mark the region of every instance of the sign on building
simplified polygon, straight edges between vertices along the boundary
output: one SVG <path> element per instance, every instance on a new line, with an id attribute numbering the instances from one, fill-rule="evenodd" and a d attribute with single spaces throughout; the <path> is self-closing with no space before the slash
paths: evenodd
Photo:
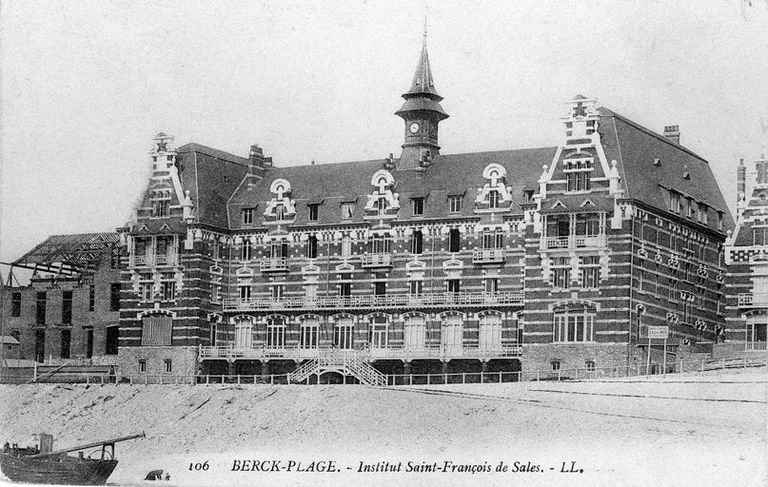
<path id="1" fill-rule="evenodd" d="M 669 335 L 669 326 L 647 326 L 647 339 L 668 339 Z"/>

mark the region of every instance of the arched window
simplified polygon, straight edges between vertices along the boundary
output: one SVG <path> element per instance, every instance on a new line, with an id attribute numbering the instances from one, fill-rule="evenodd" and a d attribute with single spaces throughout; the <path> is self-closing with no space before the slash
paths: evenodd
<path id="1" fill-rule="evenodd" d="M 596 313 L 595 307 L 590 305 L 576 303 L 562 306 L 556 307 L 554 311 L 553 338 L 553 342 L 589 342 L 594 341 L 594 317 Z"/>

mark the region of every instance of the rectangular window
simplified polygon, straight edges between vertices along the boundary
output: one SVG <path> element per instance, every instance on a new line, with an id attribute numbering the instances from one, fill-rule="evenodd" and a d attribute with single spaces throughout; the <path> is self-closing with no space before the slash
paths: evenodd
<path id="1" fill-rule="evenodd" d="M 305 349 L 314 349 L 318 347 L 319 327 L 317 320 L 308 320 L 302 323 L 300 331 L 300 342 L 299 347 Z"/>
<path id="2" fill-rule="evenodd" d="M 95 286 L 96 285 L 93 284 L 89 285 L 89 299 L 88 310 L 90 311 L 94 311 L 95 309 Z"/>
<path id="3" fill-rule="evenodd" d="M 147 364 L 146 360 L 139 360 L 138 363 L 139 373 L 146 373 L 147 369 Z"/>
<path id="4" fill-rule="evenodd" d="M 412 203 L 413 215 L 418 216 L 423 215 L 424 213 L 424 198 L 413 198 Z"/>
<path id="5" fill-rule="evenodd" d="M 351 239 L 349 236 L 344 236 L 343 238 L 342 236 L 341 249 L 341 256 L 345 258 L 350 257 L 352 253 L 351 248 L 352 250 Z"/>
<path id="6" fill-rule="evenodd" d="M 599 256 L 587 256 L 580 258 L 581 274 L 581 287 L 585 289 L 595 289 L 599 287 L 600 275 L 600 267 Z"/>
<path id="7" fill-rule="evenodd" d="M 46 324 L 46 292 L 37 292 L 36 299 L 36 324 Z"/>
<path id="8" fill-rule="evenodd" d="M 153 274 L 149 273 L 143 273 L 139 275 L 139 296 L 141 302 L 148 302 L 152 301 L 154 293 L 154 281 Z"/>
<path id="9" fill-rule="evenodd" d="M 460 280 L 458 279 L 449 279 L 447 282 L 447 292 L 450 293 L 456 294 L 460 292 Z"/>
<path id="10" fill-rule="evenodd" d="M 419 280 L 415 280 L 413 281 L 409 281 L 409 294 L 412 296 L 419 296 L 422 294 L 423 290 L 423 282 Z"/>
<path id="11" fill-rule="evenodd" d="M 161 284 L 161 290 L 160 288 L 161 296 L 163 301 L 174 301 L 176 298 L 176 281 L 162 281 Z"/>
<path id="12" fill-rule="evenodd" d="M 451 228 L 449 235 L 449 252 L 455 253 L 460 251 L 461 242 L 460 237 L 460 233 L 459 229 L 455 228 Z"/>
<path id="13" fill-rule="evenodd" d="M 341 280 L 339 284 L 339 288 L 340 296 L 347 297 L 351 296 L 351 289 L 352 283 L 351 285 L 352 275 L 350 274 L 341 274 Z"/>
<path id="14" fill-rule="evenodd" d="M 165 373 L 172 373 L 172 361 L 171 359 L 167 359 L 165 360 L 164 361 L 164 369 Z"/>
<path id="15" fill-rule="evenodd" d="M 171 196 L 170 190 L 157 190 L 152 192 L 150 196 L 152 211 L 151 217 L 165 217 L 169 216 Z"/>
<path id="16" fill-rule="evenodd" d="M 72 307 L 73 291 L 63 291 L 62 296 L 62 324 L 72 324 Z"/>
<path id="17" fill-rule="evenodd" d="M 250 240 L 246 238 L 242 243 L 240 255 L 240 260 L 247 261 L 251 260 L 252 256 L 252 245 Z"/>
<path id="18" fill-rule="evenodd" d="M 342 203 L 341 206 L 342 219 L 345 220 L 351 220 L 353 217 L 354 213 L 355 203 Z"/>
<path id="19" fill-rule="evenodd" d="M 569 257 L 557 257 L 552 260 L 551 265 L 551 281 L 554 288 L 564 289 L 568 289 L 570 285 L 571 270 Z"/>
<path id="20" fill-rule="evenodd" d="M 499 279 L 497 278 L 489 278 L 485 279 L 485 292 L 491 294 L 497 293 L 499 289 Z"/>
<path id="21" fill-rule="evenodd" d="M 94 336 L 94 332 L 93 328 L 89 328 L 85 330 L 85 352 L 86 358 L 90 358 L 93 356 Z"/>
<path id="22" fill-rule="evenodd" d="M 275 208 L 275 216 L 276 220 L 281 221 L 285 219 L 285 208 L 283 204 L 278 204 Z"/>
<path id="23" fill-rule="evenodd" d="M 503 238 L 503 231 L 492 231 L 484 230 L 482 237 L 482 245 L 484 249 L 499 249 L 504 247 Z"/>
<path id="24" fill-rule="evenodd" d="M 582 307 L 573 309 L 565 312 L 556 312 L 554 319 L 553 342 L 586 342 L 593 341 L 593 332 L 594 308 Z"/>
<path id="25" fill-rule="evenodd" d="M 251 298 L 251 288 L 250 284 L 246 284 L 244 285 L 240 285 L 238 286 L 239 292 L 239 296 L 241 300 L 247 300 Z"/>
<path id="26" fill-rule="evenodd" d="M 448 196 L 449 210 L 450 213 L 458 213 L 461 211 L 462 203 L 462 196 Z"/>
<path id="27" fill-rule="evenodd" d="M 560 370 L 561 366 L 561 362 L 559 361 L 551 361 L 551 370 L 555 372 Z"/>
<path id="28" fill-rule="evenodd" d="M 708 224 L 708 208 L 705 204 L 701 203 L 699 203 L 699 222 L 700 222 L 704 224 Z"/>
<path id="29" fill-rule="evenodd" d="M 369 252 L 373 254 L 387 254 L 391 252 L 391 239 L 387 237 L 381 236 L 373 236 L 369 241 Z"/>
<path id="30" fill-rule="evenodd" d="M 416 254 L 423 254 L 423 235 L 420 230 L 416 230 L 412 232 L 411 241 L 411 253 Z"/>
<path id="31" fill-rule="evenodd" d="M 376 281 L 374 284 L 374 294 L 377 296 L 382 296 L 386 294 L 386 281 Z"/>
<path id="32" fill-rule="evenodd" d="M 307 257 L 311 259 L 317 258 L 318 254 L 318 241 L 316 236 L 312 235 L 308 237 L 307 252 Z"/>
<path id="33" fill-rule="evenodd" d="M 273 301 L 278 301 L 282 299 L 283 297 L 283 286 L 281 285 L 273 285 L 271 286 L 270 287 L 271 297 Z"/>
<path id="34" fill-rule="evenodd" d="M 319 204 L 311 204 L 309 205 L 308 206 L 308 213 L 309 211 L 308 220 L 311 221 L 317 221 L 319 217 Z"/>
<path id="35" fill-rule="evenodd" d="M 12 292 L 12 296 L 11 317 L 21 317 L 21 298 L 22 296 L 20 292 Z"/>
<path id="36" fill-rule="evenodd" d="M 585 367 L 587 371 L 594 371 L 596 367 L 596 363 L 595 362 L 591 360 L 587 360 L 586 362 L 585 360 Z"/>
<path id="37" fill-rule="evenodd" d="M 212 284 L 211 287 L 211 302 L 216 303 L 220 302 L 221 286 L 222 285 L 216 284 Z"/>
<path id="38" fill-rule="evenodd" d="M 120 295 L 121 283 L 110 283 L 110 311 L 120 311 Z"/>
<path id="39" fill-rule="evenodd" d="M 490 190 L 488 194 L 489 202 L 489 208 L 491 209 L 495 209 L 499 207 L 499 195 L 498 191 L 494 190 Z"/>
<path id="40" fill-rule="evenodd" d="M 723 230 L 723 227 L 724 215 L 722 212 L 718 212 L 717 215 L 717 229 L 719 230 Z"/>

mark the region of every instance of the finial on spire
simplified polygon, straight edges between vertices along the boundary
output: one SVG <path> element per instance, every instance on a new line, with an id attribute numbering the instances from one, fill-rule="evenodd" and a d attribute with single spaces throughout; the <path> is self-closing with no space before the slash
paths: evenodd
<path id="1" fill-rule="evenodd" d="M 426 13 L 424 16 L 423 38 L 423 47 L 426 48 L 427 46 L 428 23 L 428 18 Z"/>

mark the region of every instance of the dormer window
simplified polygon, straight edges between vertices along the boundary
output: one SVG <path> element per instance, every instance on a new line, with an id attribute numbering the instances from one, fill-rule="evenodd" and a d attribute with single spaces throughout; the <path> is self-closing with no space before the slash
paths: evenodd
<path id="1" fill-rule="evenodd" d="M 488 193 L 489 201 L 489 208 L 494 209 L 498 208 L 499 206 L 499 195 L 498 191 L 494 190 L 493 190 Z"/>
<path id="2" fill-rule="evenodd" d="M 413 215 L 417 216 L 425 214 L 424 213 L 424 198 L 413 198 L 412 203 Z"/>
<path id="3" fill-rule="evenodd" d="M 241 210 L 241 218 L 242 224 L 247 225 L 253 224 L 254 218 L 255 208 L 245 208 Z"/>
<path id="4" fill-rule="evenodd" d="M 708 224 L 708 209 L 706 205 L 702 203 L 699 203 L 699 222 L 703 223 L 704 225 Z"/>
<path id="5" fill-rule="evenodd" d="M 670 190 L 669 192 L 670 200 L 669 208 L 671 212 L 680 213 L 680 194 L 674 191 Z"/>
<path id="6" fill-rule="evenodd" d="M 319 216 L 319 205 L 317 204 L 310 204 L 309 206 L 308 204 L 309 215 L 308 220 L 311 221 L 317 221 Z"/>
<path id="7" fill-rule="evenodd" d="M 448 197 L 449 209 L 449 213 L 459 213 L 461 210 L 462 197 L 457 195 Z"/>
<path id="8" fill-rule="evenodd" d="M 385 213 L 387 206 L 387 202 L 386 198 L 382 197 L 378 198 L 375 204 L 375 207 L 377 211 L 380 215 Z"/>
<path id="9" fill-rule="evenodd" d="M 353 203 L 342 203 L 341 206 L 342 219 L 345 220 L 349 220 L 353 218 L 355 204 Z"/>
<path id="10" fill-rule="evenodd" d="M 276 220 L 280 221 L 284 219 L 285 213 L 285 208 L 282 204 L 278 204 L 275 208 L 275 214 Z"/>
<path id="11" fill-rule="evenodd" d="M 723 230 L 724 224 L 724 216 L 723 212 L 718 212 L 717 215 L 717 229 L 721 231 Z"/>

